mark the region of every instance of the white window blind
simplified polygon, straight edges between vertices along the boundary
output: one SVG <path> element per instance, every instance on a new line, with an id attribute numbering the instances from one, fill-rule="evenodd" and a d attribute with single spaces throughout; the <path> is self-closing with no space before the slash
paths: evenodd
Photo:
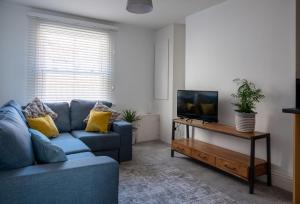
<path id="1" fill-rule="evenodd" d="M 48 20 L 36 18 L 31 18 L 31 24 L 29 34 L 28 69 L 28 96 L 30 101 L 34 97 L 38 97 L 42 100 L 47 102 L 70 101 L 74 99 L 101 100 L 106 100 L 110 101 L 112 97 L 113 38 L 113 34 L 109 31 L 55 22 Z"/>

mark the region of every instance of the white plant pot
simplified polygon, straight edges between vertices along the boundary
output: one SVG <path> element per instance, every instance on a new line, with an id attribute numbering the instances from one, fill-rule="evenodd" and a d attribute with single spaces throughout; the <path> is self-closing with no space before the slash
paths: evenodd
<path id="1" fill-rule="evenodd" d="M 254 132 L 255 128 L 255 117 L 256 113 L 246 113 L 236 112 L 235 117 L 236 130 L 240 132 Z"/>
<path id="2" fill-rule="evenodd" d="M 132 123 L 132 144 L 136 144 L 138 135 L 137 136 L 138 130 L 138 126 L 139 126 L 137 121 L 136 121 Z"/>

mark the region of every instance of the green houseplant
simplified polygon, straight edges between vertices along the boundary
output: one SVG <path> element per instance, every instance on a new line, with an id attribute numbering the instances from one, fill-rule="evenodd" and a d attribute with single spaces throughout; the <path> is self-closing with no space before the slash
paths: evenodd
<path id="1" fill-rule="evenodd" d="M 138 126 L 137 121 L 140 120 L 140 116 L 138 116 L 137 112 L 133 110 L 129 109 L 127 109 L 122 111 L 122 118 L 126 121 L 132 124 L 133 131 L 133 135 L 132 144 L 135 144 L 136 142 L 137 136 L 137 132 Z"/>
<path id="2" fill-rule="evenodd" d="M 260 102 L 265 96 L 263 94 L 261 89 L 257 88 L 256 88 L 255 84 L 245 79 L 235 79 L 233 80 L 237 85 L 238 87 L 236 93 L 232 94 L 232 96 L 235 100 L 236 101 L 232 104 L 237 107 L 235 117 L 236 129 L 241 132 L 253 132 L 255 129 L 255 119 L 256 111 L 255 113 L 256 105 L 256 104 Z"/>
<path id="3" fill-rule="evenodd" d="M 125 109 L 127 110 L 123 110 L 122 113 L 122 118 L 126 121 L 130 123 L 132 123 L 136 121 L 140 120 L 139 116 L 138 116 L 136 111 L 129 109 Z"/>

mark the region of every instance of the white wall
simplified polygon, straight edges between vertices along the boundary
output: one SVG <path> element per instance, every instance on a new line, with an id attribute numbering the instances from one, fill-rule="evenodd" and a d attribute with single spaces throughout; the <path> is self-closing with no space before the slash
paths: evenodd
<path id="1" fill-rule="evenodd" d="M 161 42 L 164 38 L 165 42 L 169 40 L 169 53 L 168 62 L 167 62 L 169 67 L 168 76 L 168 99 L 162 100 L 155 99 L 154 102 L 154 109 L 156 113 L 160 115 L 160 139 L 165 142 L 169 142 L 169 138 L 171 137 L 172 123 L 171 123 L 173 116 L 172 109 L 173 111 L 173 59 L 174 37 L 174 27 L 175 26 L 171 25 L 161 29 L 156 32 L 156 36 L 157 42 Z"/>
<path id="2" fill-rule="evenodd" d="M 153 100 L 153 84 L 154 50 L 154 31 L 146 28 L 132 26 L 123 24 L 118 24 L 119 30 L 116 34 L 116 56 L 114 76 L 115 80 L 115 89 L 113 102 L 121 109 L 126 108 L 131 108 L 143 113 L 151 111 Z M 15 99 L 22 104 L 26 103 L 26 90 L 27 82 L 26 59 L 28 19 L 26 13 L 32 9 L 14 4 L 0 2 L 0 105 L 11 99 Z M 54 12 L 40 11 L 41 12 L 53 13 Z M 68 17 L 68 15 L 63 16 Z"/>
<path id="3" fill-rule="evenodd" d="M 185 25 L 181 25 L 175 24 L 174 27 L 174 63 L 173 84 L 173 118 L 177 118 L 177 90 L 181 90 L 185 89 L 185 45 L 186 47 L 185 41 L 186 37 L 185 32 Z"/>
<path id="4" fill-rule="evenodd" d="M 147 113 L 152 112 L 153 106 L 153 100 L 154 62 L 154 31 L 144 28 L 121 24 L 116 26 L 119 28 L 116 39 L 116 57 L 115 80 L 115 103 L 121 108 L 131 108 L 139 111 L 140 112 Z"/>
<path id="5" fill-rule="evenodd" d="M 12 7 L 9 5 L 0 2 L 0 105 L 1 105 L 10 99 L 15 99 L 20 102 L 24 102 L 26 94 L 26 71 L 25 67 L 26 59 L 26 51 L 27 21 L 24 15 L 26 9 L 23 7 Z"/>
<path id="6" fill-rule="evenodd" d="M 220 122 L 234 125 L 234 109 L 231 103 L 230 95 L 235 87 L 232 81 L 235 77 L 245 78 L 253 82 L 264 91 L 266 98 L 257 108 L 257 130 L 271 132 L 273 174 L 274 184 L 287 189 L 291 189 L 290 181 L 292 173 L 292 124 L 291 115 L 281 113 L 282 107 L 294 107 L 295 79 L 295 0 L 229 0 L 221 4 L 206 10 L 187 17 L 186 22 L 186 89 L 205 90 L 219 90 L 219 116 Z M 249 154 L 249 143 L 204 131 L 196 130 L 195 135 L 208 142 L 233 149 L 240 152 Z M 259 141 L 257 147 L 257 156 L 265 159 L 265 150 L 264 141 Z"/>
<path id="7" fill-rule="evenodd" d="M 169 65 L 168 78 L 168 99 L 163 100 L 154 99 L 154 109 L 157 114 L 160 114 L 160 139 L 167 143 L 171 143 L 172 123 L 172 119 L 176 117 L 176 107 L 177 89 L 184 89 L 184 85 L 185 59 L 185 26 L 178 24 L 173 24 L 159 30 L 156 34 L 156 39 L 160 39 L 156 42 L 169 41 L 169 54 L 168 60 L 167 64 Z M 179 133 L 179 131 L 176 132 Z"/>

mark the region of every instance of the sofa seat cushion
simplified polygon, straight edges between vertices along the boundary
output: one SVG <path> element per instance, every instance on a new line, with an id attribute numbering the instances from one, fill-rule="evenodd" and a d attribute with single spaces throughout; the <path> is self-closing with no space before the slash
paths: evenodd
<path id="1" fill-rule="evenodd" d="M 70 114 L 70 110 L 69 105 L 67 102 L 58 102 L 56 103 L 46 103 L 46 105 L 54 111 L 57 115 L 57 116 L 54 121 L 60 133 L 66 132 L 70 132 L 71 130 Z"/>
<path id="2" fill-rule="evenodd" d="M 116 160 L 117 161 L 119 161 L 119 150 L 105 150 L 103 151 L 98 152 L 94 152 L 92 153 L 96 156 L 107 156 L 112 158 Z"/>
<path id="3" fill-rule="evenodd" d="M 90 152 L 90 148 L 81 141 L 79 139 L 75 138 L 69 133 L 60 133 L 58 137 L 51 139 L 51 143 L 59 147 L 64 151 L 66 155 L 78 153 L 85 152 Z"/>
<path id="4" fill-rule="evenodd" d="M 90 147 L 93 152 L 95 152 L 105 150 L 109 150 L 116 149 L 120 148 L 120 136 L 118 133 L 112 132 L 105 133 L 91 132 L 87 132 L 83 130 L 75 130 L 71 132 L 73 136 L 79 139 L 85 143 L 88 147 Z"/>
<path id="5" fill-rule="evenodd" d="M 95 157 L 95 155 L 93 153 L 89 152 L 83 152 L 81 153 L 71 154 L 67 155 L 68 160 L 73 160 L 77 159 L 88 158 Z"/>

